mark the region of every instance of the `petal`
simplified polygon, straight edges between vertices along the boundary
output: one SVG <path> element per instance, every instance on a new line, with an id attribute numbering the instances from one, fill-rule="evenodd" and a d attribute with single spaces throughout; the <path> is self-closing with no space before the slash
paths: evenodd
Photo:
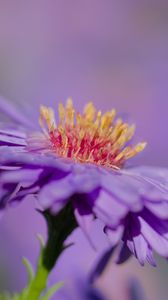
<path id="1" fill-rule="evenodd" d="M 145 206 L 150 210 L 153 214 L 162 219 L 168 219 L 168 202 L 166 201 L 165 201 L 154 203 L 148 201 Z"/>
<path id="2" fill-rule="evenodd" d="M 128 210 L 128 208 L 121 203 L 116 201 L 112 196 L 106 192 L 102 190 L 101 190 L 94 204 L 93 209 L 94 212 L 96 216 L 100 219 L 107 225 L 112 227 L 116 227 L 120 222 L 121 219 L 127 214 Z"/>
<path id="3" fill-rule="evenodd" d="M 146 297 L 138 281 L 134 278 L 133 278 L 130 283 L 129 286 L 129 295 L 130 293 L 129 298 L 131 300 L 146 300 Z"/>
<path id="4" fill-rule="evenodd" d="M 132 176 L 126 173 L 119 171 L 112 171 L 107 175 L 102 176 L 102 184 L 103 188 L 110 192 L 117 201 L 122 203 L 128 206 L 129 209 L 133 211 L 138 211 L 142 209 L 143 204 L 141 200 L 139 191 L 142 189 L 143 184 L 142 182 L 137 180 Z"/>
<path id="5" fill-rule="evenodd" d="M 64 201 L 62 202 L 69 200 L 72 195 L 73 195 L 75 191 L 74 186 L 70 183 L 69 179 L 69 175 L 64 178 L 56 181 L 52 181 L 42 187 L 38 196 L 39 202 L 40 205 L 45 209 L 51 208 L 52 210 L 53 205 L 57 202 Z"/>
<path id="6" fill-rule="evenodd" d="M 22 129 L 17 126 L 17 127 L 12 124 L 10 126 L 8 125 L 7 127 L 7 124 L 1 123 L 0 124 L 0 134 L 11 136 L 12 136 L 24 139 L 26 138 L 26 132 Z"/>
<path id="7" fill-rule="evenodd" d="M 154 230 L 167 239 L 168 239 L 168 219 L 164 220 L 160 218 L 159 218 L 150 211 L 145 208 L 140 214 L 140 215 Z"/>
<path id="8" fill-rule="evenodd" d="M 99 260 L 99 261 L 95 268 L 92 272 L 90 276 L 90 282 L 93 283 L 98 277 L 102 275 L 102 274 L 109 262 L 115 250 L 115 247 L 111 247 L 111 248 L 106 251 L 105 251 Z"/>
<path id="9" fill-rule="evenodd" d="M 156 182 L 160 183 L 167 186 L 168 182 L 168 170 L 167 168 L 163 168 L 151 166 L 137 166 L 139 167 L 130 168 L 131 173 L 133 174 L 133 173 L 137 175 L 139 174 L 141 176 L 147 179 L 152 179 Z"/>
<path id="10" fill-rule="evenodd" d="M 110 228 L 109 227 L 105 228 L 105 232 L 107 235 L 110 241 L 110 243 L 113 247 L 117 244 L 118 244 L 122 237 L 124 229 L 124 227 L 125 226 L 121 225 L 119 226 L 114 230 L 113 230 Z"/>
<path id="11" fill-rule="evenodd" d="M 154 259 L 152 250 L 150 246 L 148 246 L 147 257 L 148 258 L 146 258 L 149 263 L 150 264 L 154 267 L 156 267 L 156 264 L 155 259 Z"/>
<path id="12" fill-rule="evenodd" d="M 135 249 L 136 256 L 142 266 L 143 266 L 146 260 L 148 248 L 148 245 L 146 241 L 142 235 L 142 234 L 139 233 L 139 235 L 133 236 L 133 240 Z"/>
<path id="13" fill-rule="evenodd" d="M 12 166 L 13 165 L 25 165 L 34 166 L 47 169 L 48 168 L 52 169 L 55 173 L 58 171 L 67 174 L 71 171 L 72 167 L 72 165 L 65 160 L 59 158 L 54 155 L 43 155 L 36 153 L 32 153 L 26 152 L 21 151 L 20 147 L 12 147 L 2 146 L 4 147 L 0 147 L 0 164 L 1 166 L 8 165 Z"/>
<path id="14" fill-rule="evenodd" d="M 26 146 L 27 144 L 25 139 L 18 137 L 17 137 L 10 135 L 10 136 L 8 135 L 0 134 L 0 145 L 5 144 L 10 145 L 12 144 L 22 146 Z"/>
<path id="15" fill-rule="evenodd" d="M 137 258 L 142 266 L 143 266 L 146 260 L 147 253 L 148 249 L 148 244 L 146 240 L 144 238 L 141 232 L 141 228 L 140 223 L 137 217 L 135 217 L 137 216 L 132 214 L 132 216 L 129 216 L 129 226 L 127 230 L 125 231 L 127 232 L 125 235 L 126 239 L 128 239 L 127 243 L 129 248 L 132 252 Z"/>
<path id="16" fill-rule="evenodd" d="M 82 209 L 77 202 L 77 201 L 73 203 L 74 205 L 74 213 L 77 221 L 79 225 L 80 226 L 92 247 L 95 249 L 95 247 L 92 241 L 91 234 L 91 226 L 94 219 L 94 215 L 90 212 L 87 211 L 87 207 L 85 210 L 84 204 L 82 205 L 83 207 Z"/>
<path id="17" fill-rule="evenodd" d="M 72 175 L 69 180 L 70 180 L 71 184 L 74 186 L 77 193 L 89 193 L 93 191 L 97 188 L 100 187 L 100 175 L 96 168 L 92 167 L 91 167 L 88 165 L 75 164 L 72 170 Z"/>
<path id="18" fill-rule="evenodd" d="M 149 186 L 152 191 L 154 190 L 155 191 L 159 192 L 164 195 L 168 192 L 168 169 L 164 168 L 155 167 L 147 166 L 140 166 L 142 167 L 130 168 L 129 171 L 130 175 L 135 176 L 138 180 L 138 178 L 146 182 Z M 153 186 L 153 190 L 152 188 Z"/>
<path id="19" fill-rule="evenodd" d="M 10 200 L 13 197 L 11 196 L 15 196 L 19 189 L 19 186 L 17 184 L 13 184 L 9 183 L 11 184 L 5 184 L 5 186 L 0 185 L 0 209 L 4 209 L 8 204 Z"/>
<path id="20" fill-rule="evenodd" d="M 110 191 L 114 198 L 128 206 L 129 210 L 136 212 L 142 210 L 145 205 L 150 208 L 151 204 L 151 211 L 163 218 L 167 218 L 167 209 L 164 212 L 164 207 L 167 208 L 168 199 L 168 170 L 158 168 L 159 176 L 154 173 L 153 177 L 152 174 L 151 168 L 145 167 L 147 168 L 132 168 L 120 171 L 111 171 L 108 175 L 104 176 L 102 174 L 102 184 L 104 188 L 108 191 Z M 162 203 L 158 210 L 150 203 Z M 157 173 L 157 168 L 153 168 L 152 170 Z M 148 176 L 151 175 L 151 177 Z"/>
<path id="21" fill-rule="evenodd" d="M 93 210 L 96 216 L 103 221 L 106 225 L 111 226 L 115 226 L 119 224 L 121 219 L 128 213 L 128 209 L 127 206 L 126 206 L 121 203 L 116 201 L 114 197 L 110 194 L 102 190 L 101 190 L 97 198 L 93 207 Z"/>
<path id="22" fill-rule="evenodd" d="M 115 261 L 117 264 L 121 264 L 128 260 L 130 258 L 132 254 L 130 250 L 127 246 L 125 242 L 120 242 L 119 246 L 117 248 Z"/>
<path id="23" fill-rule="evenodd" d="M 12 105 L 14 104 L 10 101 L 8 101 L 2 97 L 0 97 L 0 112 L 1 112 L 10 118 L 10 120 L 14 121 L 15 123 L 24 125 L 26 127 L 30 128 L 34 128 L 34 126 L 32 126 L 31 117 L 30 119 L 26 116 L 20 110 L 16 108 L 16 105 Z"/>
<path id="24" fill-rule="evenodd" d="M 18 169 L 20 170 L 5 171 L 0 175 L 0 179 L 1 183 L 17 183 L 30 182 L 31 184 L 38 180 L 39 177 L 43 170 L 41 169 L 34 169 L 36 170 L 28 169 Z"/>
<path id="25" fill-rule="evenodd" d="M 138 217 L 141 227 L 141 231 L 144 237 L 150 245 L 156 252 L 165 257 L 167 257 L 168 255 L 168 240 L 167 240 L 160 234 L 151 227 L 142 217 Z"/>

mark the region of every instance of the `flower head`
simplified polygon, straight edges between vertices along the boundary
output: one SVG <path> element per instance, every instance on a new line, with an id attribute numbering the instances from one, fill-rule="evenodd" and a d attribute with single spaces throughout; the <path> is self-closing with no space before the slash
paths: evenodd
<path id="1" fill-rule="evenodd" d="M 124 168 L 126 160 L 144 149 L 146 143 L 141 143 L 135 146 L 130 146 L 129 143 L 133 135 L 134 127 L 130 126 L 119 119 L 114 121 L 115 114 L 114 110 L 103 115 L 95 110 L 93 104 L 87 104 L 83 114 L 75 113 L 71 100 L 67 102 L 66 108 L 59 106 L 59 121 L 56 125 L 53 110 L 42 106 L 40 110 L 40 123 L 42 130 L 33 130 L 31 120 L 25 122 L 23 116 L 1 99 L 0 108 L 11 117 L 11 124 L 0 124 L 0 206 L 1 210 L 11 204 L 22 200 L 29 195 L 34 195 L 41 209 L 47 210 L 56 215 L 68 202 L 72 204 L 75 216 L 79 224 L 90 239 L 90 225 L 96 217 L 104 223 L 104 229 L 110 240 L 113 249 L 117 251 L 117 261 L 122 263 L 132 252 L 143 265 L 147 261 L 154 265 L 153 250 L 167 258 L 168 254 L 168 170 L 163 168 L 147 167 L 138 167 Z"/>

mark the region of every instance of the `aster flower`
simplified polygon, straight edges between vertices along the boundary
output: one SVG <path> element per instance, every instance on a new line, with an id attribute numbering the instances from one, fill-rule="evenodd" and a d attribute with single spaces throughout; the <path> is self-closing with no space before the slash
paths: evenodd
<path id="1" fill-rule="evenodd" d="M 133 278 L 128 284 L 129 295 L 130 295 L 129 299 L 132 300 L 145 300 L 146 298 L 146 297 L 142 288 L 139 282 L 136 278 Z"/>
<path id="2" fill-rule="evenodd" d="M 75 276 L 72 276 L 71 281 L 70 283 L 65 286 L 62 290 L 60 290 L 60 299 L 71 300 L 107 300 L 107 291 L 105 294 L 105 292 L 108 288 L 108 298 L 109 300 L 113 300 L 113 296 L 116 300 L 116 296 L 120 298 L 122 293 L 122 299 L 137 300 L 144 300 L 146 299 L 144 291 L 141 286 L 140 282 L 135 278 L 127 278 L 127 279 L 122 290 L 114 297 L 112 290 L 112 288 L 110 292 L 110 286 L 106 285 L 105 281 L 103 285 L 101 282 L 101 288 L 99 288 L 101 280 L 101 277 L 97 278 L 97 271 L 100 267 L 100 265 L 102 265 L 101 259 L 100 259 L 93 270 L 87 274 L 87 276 L 78 272 L 75 272 Z M 96 273 L 94 276 L 95 271 Z M 99 279 L 98 281 L 96 280 Z"/>
<path id="3" fill-rule="evenodd" d="M 153 250 L 167 258 L 168 253 L 168 169 L 143 166 L 137 167 L 126 167 L 126 161 L 140 152 L 145 148 L 146 143 L 142 143 L 132 146 L 131 141 L 135 130 L 135 126 L 130 126 L 119 118 L 115 120 L 115 109 L 104 114 L 96 110 L 92 103 L 87 104 L 82 114 L 76 113 L 71 98 L 67 102 L 66 107 L 60 104 L 58 110 L 60 119 L 56 122 L 53 109 L 41 105 L 39 122 L 41 129 L 33 129 L 32 121 L 25 118 L 1 98 L 0 109 L 11 118 L 11 124 L 1 123 L 0 130 L 0 193 L 1 197 L 0 204 L 1 212 L 8 206 L 20 201 L 29 195 L 34 195 L 38 201 L 38 205 L 43 211 L 47 211 L 56 216 L 69 202 L 72 206 L 75 218 L 90 240 L 90 226 L 95 218 L 100 219 L 104 225 L 104 229 L 110 240 L 112 249 L 117 251 L 117 262 L 123 262 L 132 252 L 142 265 L 147 261 L 154 266 Z"/>
<path id="4" fill-rule="evenodd" d="M 100 290 L 91 285 L 87 277 L 86 279 L 85 276 L 78 276 L 76 280 L 73 280 L 72 285 L 71 287 L 67 288 L 63 291 L 61 291 L 62 293 L 62 299 L 75 300 L 106 300 L 106 299 Z"/>

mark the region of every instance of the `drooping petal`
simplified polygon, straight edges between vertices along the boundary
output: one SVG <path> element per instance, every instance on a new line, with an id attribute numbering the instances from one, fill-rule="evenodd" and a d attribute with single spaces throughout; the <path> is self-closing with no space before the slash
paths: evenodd
<path id="1" fill-rule="evenodd" d="M 64 178 L 56 181 L 52 181 L 42 187 L 39 193 L 38 200 L 39 198 L 39 203 L 43 209 L 52 209 L 55 203 L 62 201 L 63 201 L 64 204 L 74 193 L 75 192 L 74 187 L 70 182 L 68 176 L 67 176 Z"/>
<path id="2" fill-rule="evenodd" d="M 128 207 L 119 202 L 117 202 L 113 196 L 113 195 L 102 190 L 101 190 L 95 202 L 93 209 L 94 212 L 97 217 L 102 219 L 106 225 L 108 225 L 114 227 L 119 224 L 119 223 L 124 216 L 128 213 Z"/>
<path id="3" fill-rule="evenodd" d="M 168 202 L 166 201 L 162 201 L 155 203 L 147 201 L 145 207 L 146 205 L 146 208 L 159 218 L 164 219 L 168 219 Z"/>
<path id="4" fill-rule="evenodd" d="M 148 245 L 145 239 L 144 238 L 140 232 L 139 235 L 133 236 L 133 240 L 135 249 L 136 256 L 142 266 L 144 265 L 146 260 L 148 249 Z"/>
<path id="5" fill-rule="evenodd" d="M 115 229 L 112 229 L 108 227 L 105 228 L 105 232 L 107 235 L 110 241 L 110 243 L 113 247 L 121 241 L 124 229 L 124 228 L 123 224 L 119 226 Z"/>
<path id="6" fill-rule="evenodd" d="M 142 289 L 142 288 L 139 283 L 134 277 L 130 282 L 129 285 L 129 300 L 146 300 L 146 297 L 143 290 Z"/>
<path id="7" fill-rule="evenodd" d="M 151 245 L 148 245 L 147 258 L 146 258 L 149 263 L 150 264 L 154 267 L 156 267 L 156 262 L 153 256 L 153 252 L 150 246 Z"/>
<path id="8" fill-rule="evenodd" d="M 128 260 L 131 256 L 132 254 L 129 248 L 126 243 L 121 241 L 118 246 L 116 252 L 115 256 L 116 255 L 115 261 L 117 264 L 121 264 Z"/>
<path id="9" fill-rule="evenodd" d="M 139 190 L 143 187 L 143 183 L 137 180 L 133 177 L 121 172 L 113 171 L 107 176 L 102 176 L 102 184 L 103 188 L 110 192 L 117 201 L 122 203 L 128 206 L 129 209 L 133 211 L 138 211 L 142 209 L 143 204 L 140 198 Z"/>
<path id="10" fill-rule="evenodd" d="M 144 237 L 148 242 L 153 249 L 159 254 L 165 257 L 168 257 L 168 240 L 167 240 L 160 234 L 151 227 L 142 217 L 138 217 L 141 227 L 141 231 Z"/>
<path id="11" fill-rule="evenodd" d="M 95 268 L 90 275 L 90 280 L 89 280 L 91 283 L 95 281 L 99 276 L 101 276 L 110 261 L 115 250 L 115 247 L 112 247 L 106 251 L 103 254 L 99 260 L 99 261 Z"/>
<path id="12" fill-rule="evenodd" d="M 74 213 L 77 221 L 79 225 L 83 231 L 85 235 L 94 249 L 95 249 L 95 246 L 92 241 L 91 232 L 91 226 L 94 219 L 94 216 L 91 210 L 86 205 L 86 203 L 81 203 L 83 202 L 78 203 L 77 204 L 78 200 L 77 198 L 74 202 L 73 200 L 74 209 Z"/>

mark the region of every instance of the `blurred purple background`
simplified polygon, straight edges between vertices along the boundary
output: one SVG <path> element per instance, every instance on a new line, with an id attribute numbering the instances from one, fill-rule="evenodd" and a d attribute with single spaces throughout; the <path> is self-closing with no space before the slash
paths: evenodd
<path id="1" fill-rule="evenodd" d="M 148 147 L 136 162 L 145 164 L 154 165 L 168 166 L 167 116 L 168 106 L 168 86 L 167 82 L 168 74 L 168 1 L 147 0 L 137 1 L 133 0 L 105 1 L 94 0 L 76 1 L 38 1 L 0 0 L 0 94 L 21 106 L 26 106 L 28 112 L 33 113 L 36 119 L 38 115 L 38 108 L 40 104 L 50 104 L 56 108 L 59 101 L 65 101 L 68 96 L 72 96 L 77 107 L 81 109 L 87 101 L 92 100 L 98 108 L 105 110 L 114 107 L 121 113 L 126 113 L 129 119 L 137 124 L 137 138 L 148 141 Z M 33 202 L 30 198 L 18 208 L 10 210 L 1 221 L 0 232 L 1 249 L 0 254 L 0 265 L 1 271 L 0 286 L 16 290 L 24 286 L 27 278 L 20 260 L 23 255 L 35 263 L 39 248 L 35 236 L 38 232 L 45 234 L 45 223 L 39 214 L 35 211 Z M 158 261 L 158 268 L 154 269 L 148 266 L 143 268 L 133 259 L 123 266 L 118 268 L 111 266 L 98 283 L 106 292 L 109 300 L 127 300 L 125 292 L 127 279 L 135 276 L 139 279 L 146 292 L 147 300 L 166 300 L 168 291 L 167 281 L 168 267 L 162 260 Z M 67 279 L 67 285 L 71 276 L 78 270 L 86 274 L 91 267 L 106 244 L 104 236 L 99 236 L 96 224 L 93 230 L 98 250 L 98 254 L 92 250 L 79 230 L 72 235 L 71 240 L 76 240 L 76 245 L 64 253 L 50 279 L 51 283 L 59 279 Z"/>

